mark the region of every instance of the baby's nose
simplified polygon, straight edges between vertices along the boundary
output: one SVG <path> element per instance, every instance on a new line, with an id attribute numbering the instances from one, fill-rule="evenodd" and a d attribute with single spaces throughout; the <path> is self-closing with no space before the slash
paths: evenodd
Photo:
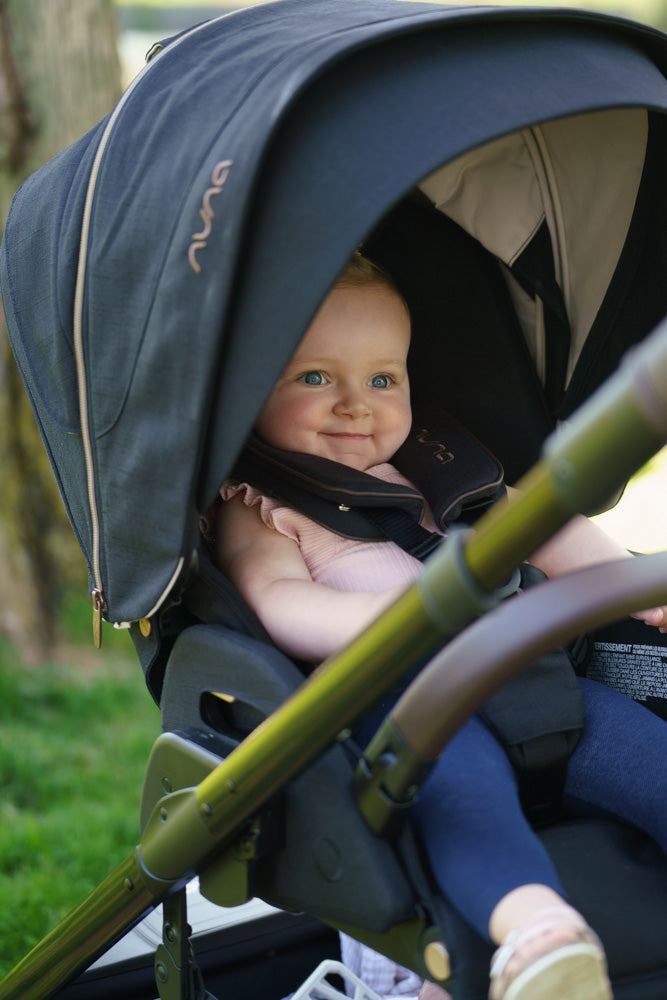
<path id="1" fill-rule="evenodd" d="M 369 414 L 371 410 L 369 403 L 362 391 L 355 388 L 347 388 L 339 397 L 334 408 L 338 413 L 355 417 L 355 418 Z"/>

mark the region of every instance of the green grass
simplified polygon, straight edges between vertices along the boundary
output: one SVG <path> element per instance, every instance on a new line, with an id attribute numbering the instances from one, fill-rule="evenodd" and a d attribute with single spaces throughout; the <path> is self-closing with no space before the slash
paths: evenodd
<path id="1" fill-rule="evenodd" d="M 105 649 L 99 652 L 71 640 L 89 636 L 88 614 L 75 605 L 66 607 L 64 618 L 69 636 L 57 659 L 36 669 L 26 669 L 9 643 L 0 641 L 0 977 L 7 972 L 133 849 L 139 839 L 138 820 L 142 778 L 150 748 L 159 731 L 159 714 L 147 691 L 129 636 L 105 628 Z"/>

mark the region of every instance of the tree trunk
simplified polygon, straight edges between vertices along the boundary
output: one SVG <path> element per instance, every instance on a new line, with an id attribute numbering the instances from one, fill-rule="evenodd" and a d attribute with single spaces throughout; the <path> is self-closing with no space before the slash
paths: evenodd
<path id="1" fill-rule="evenodd" d="M 14 191 L 26 177 L 105 115 L 120 95 L 120 69 L 117 51 L 117 22 L 112 0 L 0 0 L 0 209 L 3 226 Z M 55 636 L 58 598 L 76 580 L 85 587 L 85 566 L 64 511 L 23 384 L 10 351 L 3 315 L 0 330 L 0 605 L 0 633 L 11 637 L 27 665 L 42 662 L 51 652 Z"/>

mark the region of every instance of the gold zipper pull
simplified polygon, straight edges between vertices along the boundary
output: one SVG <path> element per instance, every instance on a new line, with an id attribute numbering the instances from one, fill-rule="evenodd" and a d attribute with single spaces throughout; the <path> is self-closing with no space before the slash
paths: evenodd
<path id="1" fill-rule="evenodd" d="M 92 590 L 93 614 L 93 639 L 95 648 L 100 650 L 102 642 L 102 613 L 106 608 L 106 602 L 102 590 L 96 588 Z"/>

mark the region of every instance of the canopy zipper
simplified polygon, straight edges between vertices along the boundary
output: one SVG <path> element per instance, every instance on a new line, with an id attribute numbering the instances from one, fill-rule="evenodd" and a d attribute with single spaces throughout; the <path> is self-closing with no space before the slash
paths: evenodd
<path id="1" fill-rule="evenodd" d="M 93 610 L 93 639 L 95 648 L 100 648 L 102 640 L 102 617 L 107 608 L 100 563 L 100 521 L 96 495 L 94 462 L 90 427 L 86 364 L 83 342 L 83 313 L 89 234 L 95 190 L 102 159 L 118 117 L 129 97 L 139 82 L 158 60 L 154 59 L 143 67 L 122 95 L 110 116 L 97 149 L 88 183 L 82 221 L 73 312 L 73 336 L 81 432 L 85 463 L 92 536 L 91 571 L 94 585 L 91 594 Z M 206 26 L 205 22 L 185 33 L 159 53 L 160 59 L 181 42 Z M 181 556 L 176 571 L 170 581 L 169 585 L 149 614 L 154 614 L 165 599 L 174 580 L 180 572 L 185 560 Z M 216 21 L 230 15 L 225 14 L 211 20 Z"/>

